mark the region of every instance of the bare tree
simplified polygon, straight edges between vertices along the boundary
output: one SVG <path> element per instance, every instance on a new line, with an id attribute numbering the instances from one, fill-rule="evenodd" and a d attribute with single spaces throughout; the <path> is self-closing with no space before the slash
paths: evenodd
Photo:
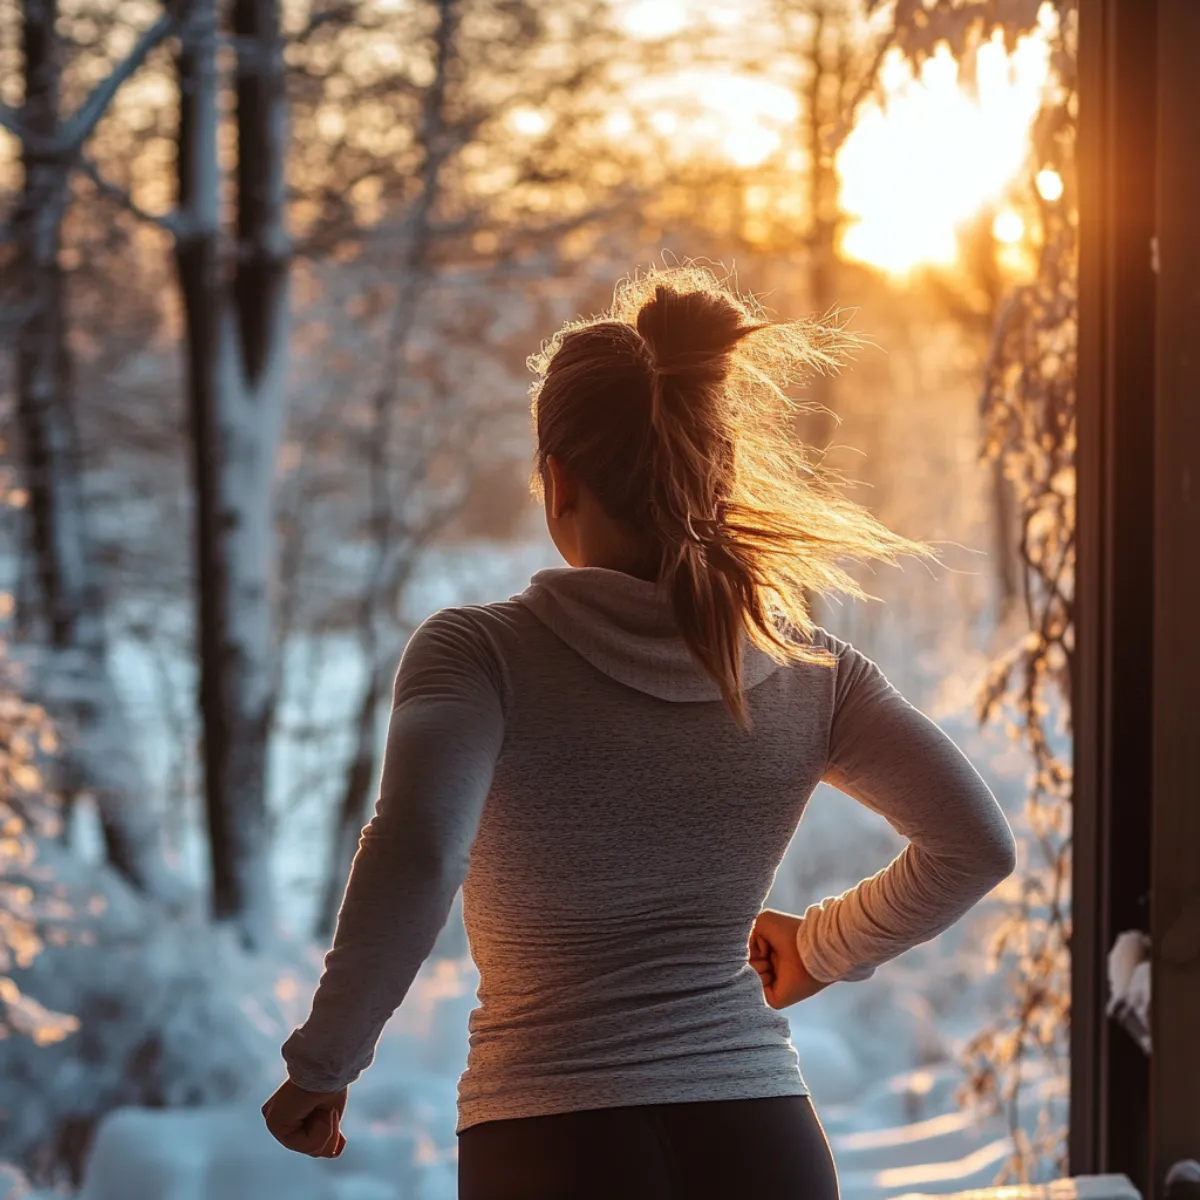
<path id="1" fill-rule="evenodd" d="M 335 595 L 317 622 L 343 624 L 357 641 L 362 676 L 347 711 L 347 752 L 337 793 L 328 870 L 323 874 L 316 932 L 323 937 L 332 927 L 371 798 L 378 766 L 380 718 L 409 628 L 399 602 L 426 549 L 460 512 L 483 465 L 521 470 L 486 432 L 516 415 L 524 426 L 525 387 L 514 380 L 500 397 L 489 398 L 480 377 L 467 381 L 449 364 L 470 349 L 473 363 L 503 351 L 488 347 L 486 329 L 505 287 L 530 291 L 529 261 L 551 270 L 560 247 L 570 237 L 635 212 L 627 173 L 613 167 L 616 148 L 596 135 L 613 85 L 608 77 L 613 39 L 605 7 L 590 0 L 561 4 L 483 0 L 426 0 L 394 15 L 366 9 L 326 20 L 302 42 L 319 53 L 293 60 L 296 118 L 317 135 L 319 166 L 304 183 L 308 222 L 301 246 L 312 259 L 353 246 L 361 295 L 354 303 L 358 331 L 373 329 L 372 341 L 353 358 L 369 387 L 351 387 L 342 409 L 326 400 L 313 419 L 293 413 L 311 447 L 313 432 L 334 433 L 345 456 L 338 469 L 355 498 L 341 512 L 359 516 L 343 535 L 363 550 L 350 596 Z M 313 501 L 290 485 L 284 553 L 289 564 L 299 563 L 315 520 L 311 511 L 297 519 L 292 507 Z M 372 114 L 381 103 L 404 118 L 393 155 L 382 154 Z M 284 578 L 282 629 L 287 635 L 303 630 L 296 580 L 291 564 Z M 362 49 L 383 41 L 403 48 L 385 70 L 362 72 Z M 346 179 L 375 198 L 360 209 L 347 199 Z M 339 139 L 325 151 L 315 114 L 323 114 Z M 597 142 L 594 156 L 579 153 L 589 137 Z M 344 56 L 360 69 L 340 69 Z"/>
<path id="2" fill-rule="evenodd" d="M 288 283 L 289 241 L 285 227 L 286 100 L 278 8 L 274 0 L 234 0 L 231 11 L 237 57 L 235 99 L 237 141 L 235 230 L 227 246 L 222 225 L 223 176 L 219 151 L 223 84 L 218 67 L 218 7 L 215 0 L 195 0 L 191 26 L 179 52 L 178 213 L 173 221 L 177 270 L 185 312 L 187 389 L 195 491 L 200 705 L 204 734 L 204 786 L 211 861 L 213 916 L 234 923 L 246 944 L 259 945 L 269 936 L 273 920 L 268 857 L 266 779 L 267 751 L 274 699 L 272 650 L 273 476 L 284 412 L 289 326 Z"/>
<path id="3" fill-rule="evenodd" d="M 960 328 L 978 344 L 985 358 L 991 351 L 992 338 L 1010 285 L 999 260 L 999 247 L 993 228 L 996 209 L 991 204 L 959 232 L 959 259 L 953 274 L 929 271 L 925 283 Z M 1003 456 L 995 455 L 988 461 L 991 497 L 990 511 L 991 559 L 999 618 L 1003 619 L 1020 599 L 1018 516 L 1014 488 L 1007 476 Z M 981 420 L 986 429 L 988 420 L 985 401 L 981 406 Z"/>
<path id="4" fill-rule="evenodd" d="M 775 54 L 760 67 L 795 94 L 798 118 L 793 145 L 802 153 L 806 164 L 805 193 L 807 224 L 799 238 L 784 224 L 772 230 L 774 243 L 802 254 L 810 308 L 820 317 L 829 317 L 838 305 L 837 274 L 838 246 L 845 219 L 840 207 L 836 159 L 866 103 L 876 93 L 882 62 L 894 43 L 892 23 L 872 14 L 870 0 L 771 0 L 766 12 L 773 26 Z M 822 452 L 828 447 L 836 426 L 836 380 L 830 375 L 814 378 L 806 396 L 816 410 L 803 418 L 802 437 Z M 774 186 L 791 187 L 787 172 Z"/>
<path id="5" fill-rule="evenodd" d="M 71 199 L 71 170 L 89 167 L 84 148 L 120 86 L 138 70 L 151 50 L 175 29 L 179 13 L 171 7 L 139 37 L 134 47 L 66 118 L 62 112 L 61 47 L 56 0 L 26 0 L 20 11 L 25 103 L 16 111 L 0 105 L 0 123 L 20 143 L 23 187 L 5 238 L 11 248 L 10 297 L 1 316 L 14 335 L 20 463 L 28 494 L 29 526 L 41 619 L 32 623 L 47 648 L 38 680 L 68 736 L 61 764 L 67 794 L 87 788 L 96 798 L 110 863 L 138 888 L 174 902 L 181 896 L 161 857 L 156 819 L 150 808 L 133 738 L 108 663 L 104 603 L 87 516 L 67 333 L 69 298 L 60 259 L 63 219 Z"/>
<path id="6" fill-rule="evenodd" d="M 273 480 L 284 415 L 290 317 L 288 280 L 291 248 L 286 229 L 285 153 L 287 112 L 279 6 L 269 0 L 237 0 L 227 8 L 212 0 L 190 0 L 173 59 L 179 118 L 174 132 L 176 203 L 174 210 L 153 215 L 91 165 L 87 171 L 98 190 L 170 236 L 183 316 L 184 375 L 195 531 L 193 579 L 203 753 L 203 780 L 213 916 L 234 926 L 244 945 L 261 946 L 271 935 L 273 919 L 268 852 L 266 762 L 275 698 L 272 579 L 274 563 Z M 236 133 L 237 156 L 231 173 L 222 159 L 222 138 Z M 232 80 L 223 69 L 222 47 L 231 44 L 236 56 Z M 233 120 L 225 117 L 226 98 L 232 98 Z M 232 207 L 225 197 L 230 182 L 236 198 Z"/>
<path id="7" fill-rule="evenodd" d="M 396 622 L 384 619 L 414 564 L 413 548 L 436 530 L 440 511 L 423 522 L 426 528 L 414 531 L 399 529 L 393 513 L 404 500 L 393 490 L 391 465 L 392 423 L 403 362 L 402 356 L 416 318 L 427 280 L 431 221 L 443 167 L 458 142 L 446 125 L 446 95 L 461 15 L 458 0 L 437 0 L 433 48 L 433 79 L 424 97 L 418 132 L 421 148 L 420 192 L 406 219 L 401 254 L 402 275 L 410 283 L 393 301 L 380 377 L 373 394 L 366 446 L 369 522 L 372 538 L 371 561 L 359 608 L 359 639 L 364 666 L 363 681 L 352 717 L 352 747 L 337 808 L 330 860 L 315 932 L 323 938 L 332 932 L 368 808 L 377 757 L 377 717 L 400 647 Z M 405 473 L 404 492 L 413 492 L 429 456 L 418 453 Z"/>

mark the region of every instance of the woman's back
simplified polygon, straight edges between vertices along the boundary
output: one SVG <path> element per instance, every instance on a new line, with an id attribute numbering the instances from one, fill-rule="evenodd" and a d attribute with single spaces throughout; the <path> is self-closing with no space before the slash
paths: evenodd
<path id="1" fill-rule="evenodd" d="M 732 723 L 717 691 L 670 629 L 669 605 L 654 597 L 652 585 L 615 571 L 542 572 L 522 600 L 440 615 L 470 626 L 480 652 L 493 657 L 504 687 L 504 741 L 470 858 L 463 908 L 472 954 L 480 970 L 479 1006 L 471 1017 L 471 1054 L 460 1092 L 460 1128 L 481 1120 L 623 1103 L 796 1094 L 802 1089 L 786 1019 L 767 1006 L 747 953 L 748 936 L 808 798 L 824 769 L 834 685 L 832 668 L 808 664 L 783 668 L 757 652 L 750 666 L 752 730 Z"/>

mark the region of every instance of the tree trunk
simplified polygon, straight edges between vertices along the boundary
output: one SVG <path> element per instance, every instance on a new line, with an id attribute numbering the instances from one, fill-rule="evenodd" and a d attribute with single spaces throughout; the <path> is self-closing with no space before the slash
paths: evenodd
<path id="1" fill-rule="evenodd" d="M 396 639 L 381 614 L 396 603 L 414 563 L 403 558 L 404 531 L 395 529 L 394 512 L 396 498 L 389 477 L 392 470 L 392 417 L 397 405 L 396 384 L 403 371 L 403 352 L 415 323 L 426 283 L 431 219 L 440 191 L 440 176 L 456 144 L 447 123 L 447 91 L 461 16 L 459 0 L 432 0 L 435 17 L 433 77 L 423 99 L 419 136 L 423 149 L 419 193 L 408 216 L 401 277 L 409 281 L 394 310 L 384 371 L 374 396 L 373 421 L 366 447 L 368 500 L 374 544 L 374 560 L 364 588 L 360 612 L 360 641 L 367 672 L 353 723 L 354 750 L 346 770 L 334 831 L 331 857 L 313 933 L 320 941 L 331 937 L 362 829 L 370 817 L 370 791 L 376 768 L 376 717 L 390 678 L 397 668 Z"/>
<path id="2" fill-rule="evenodd" d="M 827 316 L 835 307 L 834 282 L 837 187 L 832 158 L 826 139 L 832 123 L 828 119 L 828 88 L 834 81 L 826 46 L 828 13 L 824 3 L 814 7 L 810 60 L 811 72 L 804 107 L 810 168 L 809 197 L 811 228 L 807 246 L 808 258 L 809 305 L 818 319 Z M 827 373 L 815 374 L 807 391 L 807 400 L 819 409 L 804 420 L 804 439 L 820 454 L 824 454 L 833 439 L 836 428 L 834 381 Z"/>
<path id="3" fill-rule="evenodd" d="M 991 462 L 991 515 L 994 568 L 1000 618 L 1005 618 L 1021 596 L 1017 550 L 1018 515 L 1013 486 L 1005 474 L 1003 456 Z"/>
<path id="4" fill-rule="evenodd" d="M 332 937 L 347 880 L 363 827 L 369 817 L 369 795 L 376 772 L 376 725 L 382 689 L 380 675 L 375 663 L 368 662 L 367 667 L 369 677 L 360 697 L 354 725 L 354 749 L 345 774 L 333 844 L 333 851 L 313 934 L 322 941 Z"/>
<path id="5" fill-rule="evenodd" d="M 261 947 L 271 936 L 273 921 L 267 814 L 267 752 L 274 703 L 271 592 L 273 552 L 273 474 L 285 402 L 288 327 L 288 244 L 284 229 L 283 167 L 286 113 L 277 14 L 271 0 L 236 0 L 232 19 L 239 46 L 236 93 L 238 138 L 236 267 L 227 273 L 222 253 L 216 6 L 212 0 L 200 0 L 194 10 L 195 30 L 179 54 L 181 100 L 178 165 L 182 229 L 175 250 L 186 316 L 187 378 L 196 502 L 196 563 L 203 755 L 214 917 L 232 923 L 246 946 Z"/>
<path id="6" fill-rule="evenodd" d="M 826 137 L 828 131 L 826 91 L 831 80 L 825 45 L 828 13 L 825 3 L 818 3 L 811 9 L 812 29 L 807 51 L 810 73 L 801 106 L 804 122 L 804 140 L 808 150 L 810 231 L 806 242 L 809 307 L 817 321 L 826 317 L 835 306 L 833 283 L 837 189 Z M 805 402 L 813 407 L 799 419 L 798 434 L 805 445 L 811 448 L 817 461 L 823 460 L 836 433 L 834 382 L 829 374 L 815 371 L 805 390 Z M 828 606 L 819 594 L 810 592 L 807 599 L 814 619 L 819 623 L 829 619 Z"/>
<path id="7" fill-rule="evenodd" d="M 990 515 L 993 566 L 998 615 L 1002 621 L 1022 596 L 1021 571 L 1019 559 L 1020 525 L 1016 493 L 1005 473 L 1004 455 L 1000 454 L 991 463 L 990 490 L 991 494 Z M 996 327 L 1006 289 L 998 258 L 998 248 L 993 231 L 994 211 L 989 209 L 980 217 L 970 241 L 970 265 L 988 302 L 980 324 L 981 336 L 989 337 Z M 962 317 L 964 325 L 971 319 L 968 311 Z"/>
<path id="8" fill-rule="evenodd" d="M 172 904 L 183 899 L 184 888 L 170 873 L 160 846 L 158 822 L 146 804 L 148 789 L 133 750 L 135 740 L 110 671 L 103 619 L 103 599 L 87 524 L 79 439 L 73 412 L 65 279 L 59 263 L 62 219 L 69 199 L 68 166 L 61 156 L 44 149 L 54 144 L 59 130 L 59 75 L 55 0 L 30 0 L 24 5 L 22 29 L 26 92 L 21 118 L 30 142 L 23 144 L 24 189 L 14 222 L 20 262 L 18 268 L 26 313 L 16 345 L 17 412 L 41 621 L 48 652 L 41 674 L 52 713 L 66 726 L 65 751 L 59 763 L 67 796 L 86 788 L 95 796 L 109 863 L 137 888 Z"/>

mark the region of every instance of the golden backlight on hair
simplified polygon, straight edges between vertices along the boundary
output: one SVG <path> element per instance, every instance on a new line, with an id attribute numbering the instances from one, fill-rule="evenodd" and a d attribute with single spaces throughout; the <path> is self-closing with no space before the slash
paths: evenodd
<path id="1" fill-rule="evenodd" d="M 901 554 L 930 555 L 928 548 L 894 533 L 840 491 L 838 480 L 815 464 L 794 434 L 798 404 L 788 391 L 820 371 L 835 371 L 858 339 L 836 325 L 804 321 L 772 322 L 759 303 L 706 268 L 694 264 L 646 271 L 619 284 L 608 313 L 566 325 L 529 362 L 538 377 L 532 390 L 538 466 L 532 484 L 537 492 L 546 456 L 552 455 L 576 471 L 610 517 L 644 540 L 660 584 L 668 591 L 684 638 L 701 666 L 714 678 L 738 723 L 750 724 L 740 675 L 743 634 L 780 661 L 824 658 L 811 644 L 810 594 L 865 595 L 846 567 L 851 561 L 895 561 Z"/>

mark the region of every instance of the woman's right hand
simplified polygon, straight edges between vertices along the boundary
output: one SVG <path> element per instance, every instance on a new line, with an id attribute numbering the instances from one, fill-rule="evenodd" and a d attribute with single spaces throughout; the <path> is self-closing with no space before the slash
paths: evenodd
<path id="1" fill-rule="evenodd" d="M 765 909 L 758 914 L 749 941 L 749 961 L 760 976 L 767 1004 L 774 1009 L 782 1009 L 814 995 L 829 985 L 814 979 L 803 964 L 797 947 L 797 936 L 802 917 Z"/>

